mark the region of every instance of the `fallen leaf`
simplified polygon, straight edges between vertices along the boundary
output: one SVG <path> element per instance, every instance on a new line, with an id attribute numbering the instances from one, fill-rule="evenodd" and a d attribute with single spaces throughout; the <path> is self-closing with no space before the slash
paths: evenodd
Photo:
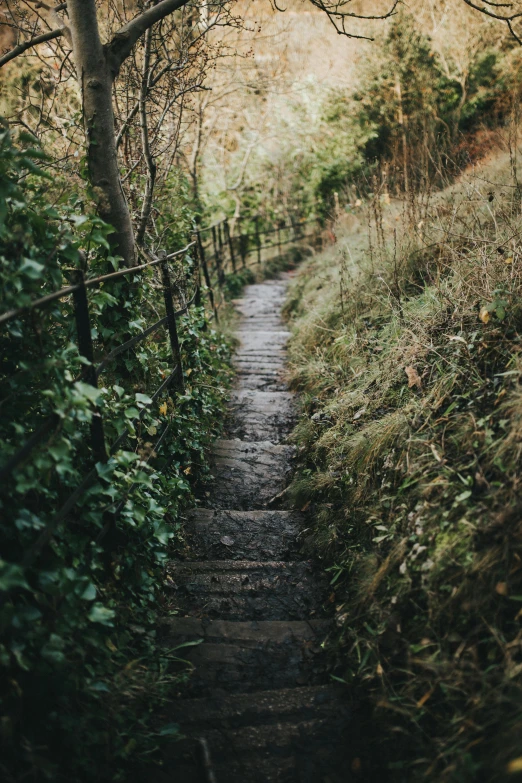
<path id="1" fill-rule="evenodd" d="M 189 467 L 185 468 L 183 472 L 184 472 L 185 475 L 189 475 L 190 474 L 192 469 L 190 465 Z"/>
<path id="2" fill-rule="evenodd" d="M 442 459 L 440 455 L 433 444 L 430 444 L 430 448 L 435 458 L 439 463 L 442 462 Z"/>
<path id="3" fill-rule="evenodd" d="M 382 665 L 379 663 L 378 662 L 376 669 L 376 674 L 379 676 L 383 676 L 384 672 Z"/>
<path id="4" fill-rule="evenodd" d="M 416 708 L 421 708 L 428 700 L 432 695 L 434 691 L 434 688 L 432 688 L 424 694 L 418 701 L 416 705 L 418 707 Z"/>
<path id="5" fill-rule="evenodd" d="M 485 324 L 487 324 L 490 320 L 491 319 L 491 315 L 487 307 L 483 306 L 480 310 L 479 315 L 480 320 Z"/>
<path id="6" fill-rule="evenodd" d="M 309 509 L 311 502 L 310 500 L 305 503 L 305 505 L 301 508 L 301 512 L 305 512 Z"/>
<path id="7" fill-rule="evenodd" d="M 506 582 L 499 582 L 496 584 L 495 591 L 496 593 L 502 596 L 506 596 L 508 593 L 508 587 Z"/>
<path id="8" fill-rule="evenodd" d="M 507 764 L 506 771 L 510 774 L 516 773 L 522 771 L 522 756 L 512 760 Z"/>
<path id="9" fill-rule="evenodd" d="M 504 259 L 504 263 L 507 264 L 509 264 L 513 263 L 513 257 L 511 256 Z"/>
<path id="10" fill-rule="evenodd" d="M 360 758 L 357 757 L 352 760 L 351 764 L 351 768 L 352 772 L 357 773 L 361 771 L 362 766 Z"/>
<path id="11" fill-rule="evenodd" d="M 167 403 L 165 402 L 159 406 L 159 414 L 162 415 L 166 415 L 167 413 Z"/>
<path id="12" fill-rule="evenodd" d="M 233 546 L 235 542 L 234 539 L 228 536 L 223 536 L 220 540 L 222 544 L 228 547 Z"/>
<path id="13" fill-rule="evenodd" d="M 359 419 L 366 411 L 366 408 L 362 408 L 356 412 L 353 417 L 353 419 L 354 421 Z"/>
<path id="14" fill-rule="evenodd" d="M 408 366 L 404 368 L 408 378 L 408 388 L 413 388 L 411 387 L 417 386 L 418 390 L 422 388 L 422 383 L 421 379 L 416 370 L 413 366 Z"/>

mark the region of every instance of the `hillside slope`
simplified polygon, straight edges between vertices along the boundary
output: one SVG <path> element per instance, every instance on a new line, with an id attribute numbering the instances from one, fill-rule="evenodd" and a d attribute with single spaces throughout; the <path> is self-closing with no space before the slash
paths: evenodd
<path id="1" fill-rule="evenodd" d="M 295 329 L 291 344 L 294 387 L 302 392 L 302 415 L 293 436 L 299 447 L 300 467 L 291 489 L 295 502 L 311 516 L 308 544 L 320 553 L 331 576 L 339 633 L 330 643 L 338 665 L 338 673 L 369 706 L 368 748 L 354 748 L 354 765 L 372 781 L 378 772 L 385 780 L 499 781 L 521 769 L 522 540 L 519 460 L 522 442 L 521 277 L 522 272 L 520 190 L 514 176 L 516 158 L 512 148 L 497 152 L 443 192 L 400 203 L 381 190 L 368 205 L 352 208 L 335 224 L 336 242 L 301 267 L 286 307 Z"/>

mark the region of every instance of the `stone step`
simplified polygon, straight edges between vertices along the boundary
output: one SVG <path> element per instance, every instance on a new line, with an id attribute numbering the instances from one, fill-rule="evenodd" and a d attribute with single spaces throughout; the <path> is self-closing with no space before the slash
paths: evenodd
<path id="1" fill-rule="evenodd" d="M 264 280 L 263 282 L 250 284 L 245 287 L 242 299 L 249 297 L 253 297 L 256 301 L 266 299 L 272 300 L 274 298 L 279 294 L 283 299 L 286 293 L 287 284 L 285 280 L 279 280 L 275 278 L 268 280 Z"/>
<path id="2" fill-rule="evenodd" d="M 299 549 L 298 535 L 302 524 L 302 516 L 298 512 L 278 511 L 240 511 L 199 509 L 191 512 L 186 529 L 188 543 L 191 551 L 191 558 L 198 560 L 216 560 L 220 559 L 235 560 L 269 561 L 290 559 L 296 555 Z"/>
<path id="3" fill-rule="evenodd" d="M 283 322 L 280 313 L 280 307 L 274 307 L 274 303 L 265 301 L 256 301 L 252 299 L 246 299 L 240 304 L 236 304 L 236 310 L 243 316 L 244 322 L 250 323 L 252 321 L 261 321 L 270 319 L 278 322 L 282 328 Z"/>
<path id="4" fill-rule="evenodd" d="M 178 701 L 175 713 L 163 717 L 183 723 L 187 739 L 172 746 L 165 760 L 165 769 L 175 764 L 177 783 L 195 783 L 201 779 L 201 765 L 199 761 L 200 738 L 204 738 L 209 754 L 212 768 L 218 783 L 318 783 L 349 783 L 352 779 L 350 763 L 354 754 L 350 747 L 350 731 L 353 725 L 353 713 L 345 690 L 330 686 L 320 686 L 268 691 L 249 695 L 232 695 L 221 698 Z"/>
<path id="5" fill-rule="evenodd" d="M 237 373 L 236 387 L 241 390 L 256 390 L 270 392 L 283 392 L 288 390 L 288 385 L 281 375 L 276 375 L 272 373 L 256 373 L 242 372 L 240 368 Z"/>
<path id="6" fill-rule="evenodd" d="M 253 330 L 250 323 L 248 327 L 242 328 L 235 333 L 239 341 L 239 350 L 254 350 L 258 349 L 263 351 L 272 346 L 274 350 L 282 350 L 290 337 L 290 332 L 284 329 L 264 331 L 260 328 Z"/>
<path id="7" fill-rule="evenodd" d="M 293 723 L 303 720 L 333 716 L 339 707 L 346 709 L 349 693 L 347 687 L 336 685 L 323 685 L 319 686 L 307 686 L 285 689 L 270 689 L 254 694 L 219 694 L 211 698 L 180 699 L 168 705 L 168 718 L 172 721 L 182 721 L 188 732 L 204 731 L 215 727 L 218 723 L 224 727 L 232 729 L 244 726 L 275 725 L 288 722 Z"/>
<path id="8" fill-rule="evenodd" d="M 212 474 L 215 479 L 207 484 L 205 505 L 218 509 L 230 509 L 245 510 L 262 508 L 286 486 L 290 472 L 290 460 L 294 452 L 293 446 L 275 445 L 268 441 L 260 442 L 245 442 L 238 440 L 218 440 L 215 445 L 212 462 Z"/>
<path id="9" fill-rule="evenodd" d="M 229 620 L 304 620 L 319 619 L 328 615 L 328 610 L 324 603 L 324 596 L 327 586 L 323 576 L 313 572 L 311 565 L 308 561 L 289 562 L 215 561 L 199 562 L 169 562 L 166 569 L 165 588 L 172 588 L 172 596 L 169 601 L 171 608 L 183 615 Z"/>
<path id="10" fill-rule="evenodd" d="M 278 318 L 271 317 L 267 315 L 267 316 L 252 318 L 253 319 L 243 318 L 242 325 L 244 329 L 254 332 L 259 330 L 269 334 L 272 332 L 279 332 L 283 327 L 282 321 Z"/>
<path id="11" fill-rule="evenodd" d="M 234 366 L 239 376 L 252 375 L 261 375 L 276 381 L 284 381 L 285 365 L 282 363 L 263 361 L 241 361 L 239 362 L 234 362 Z"/>
<path id="12" fill-rule="evenodd" d="M 275 444 L 281 441 L 290 431 L 296 418 L 296 414 L 293 394 L 289 392 L 268 392 L 255 389 L 233 391 L 228 406 L 230 414 L 226 424 L 226 432 L 228 436 L 251 441 L 263 441 L 267 440 Z"/>
<path id="13" fill-rule="evenodd" d="M 286 367 L 286 356 L 279 351 L 261 353 L 258 349 L 253 349 L 248 351 L 237 352 L 235 359 L 237 366 L 248 364 L 259 363 L 276 367 Z"/>
<path id="14" fill-rule="evenodd" d="M 219 691 L 256 691 L 269 688 L 281 688 L 314 683 L 323 679 L 325 663 L 321 645 L 329 630 L 330 621 L 320 620 L 307 622 L 299 621 L 284 621 L 238 622 L 219 620 L 202 620 L 178 617 L 170 619 L 163 624 L 161 630 L 161 642 L 163 646 L 172 649 L 190 642 L 199 642 L 193 646 L 182 647 L 177 654 L 195 667 L 190 679 L 189 692 L 194 695 Z"/>
<path id="15" fill-rule="evenodd" d="M 254 357 L 250 359 L 243 358 L 235 359 L 234 364 L 236 370 L 243 374 L 247 373 L 258 374 L 266 374 L 270 373 L 273 377 L 279 378 L 283 376 L 285 368 L 285 363 L 276 359 L 264 358 L 263 359 Z"/>
<path id="16" fill-rule="evenodd" d="M 272 294 L 270 298 L 258 297 L 254 294 L 252 295 L 248 294 L 243 298 L 234 301 L 235 308 L 246 318 L 254 318 L 261 315 L 270 314 L 276 317 L 280 318 L 281 309 L 285 301 L 285 294 L 283 292 L 278 295 Z"/>

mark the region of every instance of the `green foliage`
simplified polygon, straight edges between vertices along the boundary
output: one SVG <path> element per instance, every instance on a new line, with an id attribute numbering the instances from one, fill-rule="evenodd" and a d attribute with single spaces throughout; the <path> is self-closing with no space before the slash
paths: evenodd
<path id="1" fill-rule="evenodd" d="M 320 96 L 317 112 L 310 111 L 306 119 L 306 138 L 299 137 L 281 159 L 264 161 L 260 182 L 278 182 L 285 177 L 291 184 L 291 201 L 304 215 L 314 211 L 324 217 L 332 216 L 337 192 L 341 207 L 349 209 L 357 199 L 376 191 L 375 176 L 382 177 L 385 191 L 399 194 L 410 188 L 414 190 L 427 184 L 444 185 L 467 164 L 485 152 L 484 143 L 480 143 L 480 133 L 501 126 L 512 111 L 513 101 L 519 93 L 519 58 L 510 42 L 500 49 L 487 44 L 476 48 L 465 71 L 448 56 L 443 61 L 412 15 L 402 11 L 397 14 L 386 36 L 360 64 L 357 89 L 330 89 Z M 248 211 L 255 194 L 255 209 L 260 211 L 277 202 L 265 189 L 244 196 L 244 208 Z M 299 129 L 301 108 L 295 107 L 293 125 Z"/>
<path id="2" fill-rule="evenodd" d="M 0 560 L 1 778 L 7 780 L 120 780 L 141 764 L 150 763 L 158 746 L 172 738 L 173 730 L 154 723 L 153 707 L 184 674 L 177 658 L 158 647 L 157 633 L 162 565 L 181 537 L 180 512 L 193 501 L 191 483 L 205 468 L 207 450 L 218 430 L 228 377 L 228 344 L 208 325 L 204 308 L 194 306 L 178 323 L 186 386 L 183 395 L 168 389 L 153 404 L 151 396 L 172 370 L 172 357 L 164 329 L 150 336 L 106 366 L 96 390 L 81 377 L 85 361 L 77 351 L 72 301 L 67 299 L 20 315 L 3 326 L 0 334 L 2 415 L 0 429 L 1 463 L 6 464 L 43 422 L 54 416 L 45 437 L 17 466 L 3 486 L 0 501 Z M 69 283 L 78 267 L 93 277 L 118 268 L 119 259 L 110 255 L 106 237 L 111 229 L 94 216 L 82 214 L 80 205 L 73 197 L 50 208 L 46 200 L 45 179 L 37 164 L 43 154 L 26 135 L 15 146 L 6 128 L 0 133 L 0 252 L 1 312 L 27 305 L 32 300 Z M 96 361 L 156 320 L 163 307 L 160 282 L 153 267 L 91 290 L 88 295 Z M 59 519 L 56 512 L 94 468 L 89 445 L 89 426 L 97 407 L 102 410 L 107 445 L 123 434 L 129 436 L 106 462 L 96 464 L 91 483 L 80 495 L 71 512 Z M 192 274 L 192 261 L 187 256 L 175 265 L 172 276 L 183 289 Z M 187 242 L 184 234 L 165 227 L 172 249 Z M 46 529 L 53 533 L 38 555 L 35 546 Z M 157 448 L 155 444 L 168 427 L 168 434 Z"/>
<path id="3" fill-rule="evenodd" d="M 239 269 L 236 273 L 232 273 L 226 276 L 225 281 L 225 296 L 230 299 L 237 298 L 245 285 L 255 282 L 255 276 L 251 269 L 246 268 L 244 269 Z"/>

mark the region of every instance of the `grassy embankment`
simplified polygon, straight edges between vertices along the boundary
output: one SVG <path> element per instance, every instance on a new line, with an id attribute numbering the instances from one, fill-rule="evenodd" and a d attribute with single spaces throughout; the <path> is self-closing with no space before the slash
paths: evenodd
<path id="1" fill-rule="evenodd" d="M 521 276 L 522 272 L 520 190 L 512 175 L 509 156 L 505 151 L 443 192 L 401 203 L 380 192 L 369 205 L 339 219 L 336 243 L 301 266 L 286 308 L 294 327 L 291 349 L 293 386 L 301 392 L 302 414 L 293 437 L 299 448 L 300 466 L 291 489 L 294 502 L 310 511 L 309 544 L 330 572 L 338 627 L 337 639 L 330 639 L 339 674 L 370 709 L 367 750 L 355 747 L 353 769 L 368 779 L 462 781 L 514 779 L 522 764 L 522 690 L 522 538 L 519 458 L 522 446 Z"/>

